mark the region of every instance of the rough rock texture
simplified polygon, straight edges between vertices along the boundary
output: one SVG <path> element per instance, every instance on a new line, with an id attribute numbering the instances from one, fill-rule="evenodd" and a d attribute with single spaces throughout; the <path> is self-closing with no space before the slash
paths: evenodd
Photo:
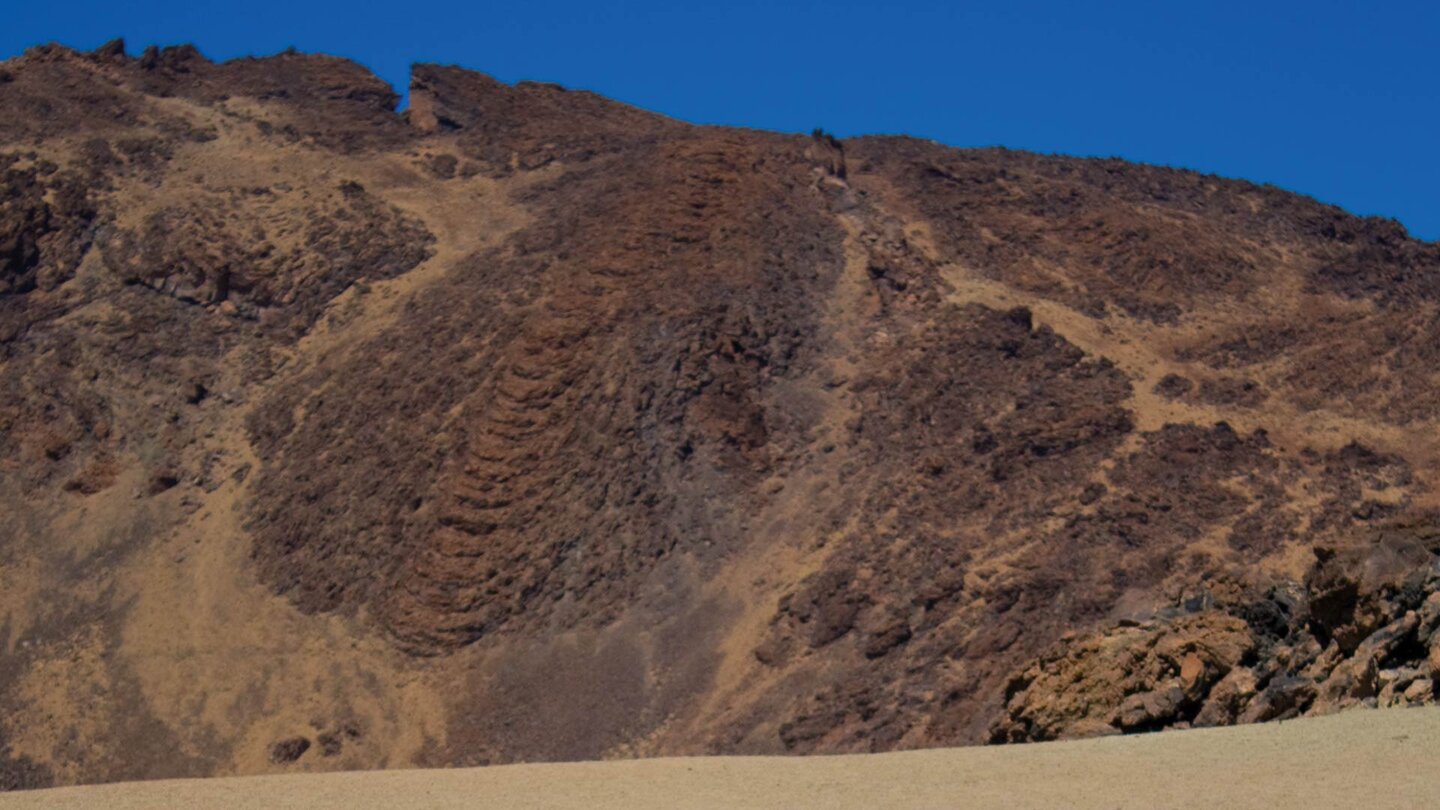
<path id="1" fill-rule="evenodd" d="M 691 126 L 587 93 L 417 65 L 406 112 L 386 84 L 346 60 L 294 53 L 215 64 L 185 45 L 129 53 L 118 42 L 87 55 L 48 45 L 0 66 L 0 562 L 0 787 L 232 772 L 676 754 L 864 751 L 1262 721 L 1360 704 L 1427 703 L 1439 681 L 1433 539 L 1440 468 L 1440 246 L 1278 189 L 1169 169 L 994 150 L 956 150 L 908 138 L 837 138 Z"/>
<path id="2" fill-rule="evenodd" d="M 1033 741 L 1174 727 L 1227 725 L 1329 713 L 1360 704 L 1382 707 L 1428 705 L 1436 700 L 1435 682 L 1440 675 L 1440 524 L 1428 523 L 1384 528 L 1369 542 L 1344 549 L 1316 547 L 1316 562 L 1300 588 L 1274 589 L 1261 600 L 1222 603 L 1209 592 L 1146 622 L 1127 622 L 1086 637 L 1069 634 L 1053 650 L 1014 676 L 1006 687 L 1006 714 L 992 729 L 992 742 Z"/>

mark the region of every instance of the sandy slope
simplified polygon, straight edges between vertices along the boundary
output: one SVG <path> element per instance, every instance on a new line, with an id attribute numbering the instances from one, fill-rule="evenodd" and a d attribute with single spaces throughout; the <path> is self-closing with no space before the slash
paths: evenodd
<path id="1" fill-rule="evenodd" d="M 947 749 L 872 755 L 795 758 L 727 757 L 526 765 L 474 769 L 401 771 L 160 781 L 48 790 L 0 796 L 4 809 L 97 806 L 114 808 L 191 807 L 270 808 L 441 808 L 458 807 L 549 808 L 800 807 L 1034 807 L 1421 808 L 1440 804 L 1440 771 L 1435 768 L 1440 740 L 1440 708 L 1355 712 L 1285 723 L 1021 746 Z"/>

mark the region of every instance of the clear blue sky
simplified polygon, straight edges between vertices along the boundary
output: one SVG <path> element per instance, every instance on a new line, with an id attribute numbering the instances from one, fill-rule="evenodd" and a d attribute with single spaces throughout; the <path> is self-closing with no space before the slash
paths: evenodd
<path id="1" fill-rule="evenodd" d="M 194 42 L 211 59 L 270 53 L 290 46 L 354 57 L 403 91 L 411 61 L 455 62 L 508 80 L 537 79 L 584 88 L 686 120 L 798 131 L 820 126 L 843 135 L 904 132 L 959 146 L 993 145 L 1083 155 L 1112 155 L 1276 183 L 1360 213 L 1395 217 L 1421 238 L 1440 239 L 1440 2 L 1241 2 L 916 2 L 689 2 L 454 2 L 442 0 L 103 2 L 92 0 L 4 0 L 0 56 L 49 40 L 85 49 L 123 35 L 133 53 L 148 43 Z"/>

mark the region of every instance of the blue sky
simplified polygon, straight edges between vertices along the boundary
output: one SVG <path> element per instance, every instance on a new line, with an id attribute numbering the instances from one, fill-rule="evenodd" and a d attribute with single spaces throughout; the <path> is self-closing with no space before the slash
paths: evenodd
<path id="1" fill-rule="evenodd" d="M 0 55 L 7 57 L 46 40 L 87 49 L 115 36 L 125 37 L 133 54 L 147 43 L 194 42 L 211 59 L 270 53 L 290 46 L 354 57 L 403 90 L 411 61 L 455 62 L 508 80 L 537 79 L 585 88 L 686 120 L 798 131 L 820 126 L 843 135 L 904 132 L 959 146 L 995 145 L 1081 155 L 1111 155 L 1275 183 L 1361 213 L 1396 217 L 1420 238 L 1440 238 L 1440 3 L 1432 2 L 1075 2 L 684 2 L 452 2 L 445 0 L 314 2 L 124 2 L 5 0 Z"/>

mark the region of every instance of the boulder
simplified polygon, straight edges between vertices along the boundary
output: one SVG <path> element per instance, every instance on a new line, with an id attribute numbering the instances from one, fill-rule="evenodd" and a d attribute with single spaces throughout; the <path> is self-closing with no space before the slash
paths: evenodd
<path id="1" fill-rule="evenodd" d="M 1435 682 L 1429 678 L 1417 678 L 1403 691 L 1403 696 L 1410 705 L 1428 705 L 1433 703 L 1435 698 Z"/>
<path id="2" fill-rule="evenodd" d="M 1298 716 L 1311 706 L 1316 696 L 1316 688 L 1314 683 L 1308 679 L 1296 677 L 1280 677 L 1273 681 L 1255 697 L 1236 720 L 1241 724 L 1288 719 Z"/>
<path id="3" fill-rule="evenodd" d="M 1129 696 L 1121 704 L 1118 719 L 1119 727 L 1125 731 L 1158 729 L 1174 723 L 1179 717 L 1187 701 L 1186 693 L 1177 679 L 1161 688 Z"/>
<path id="4" fill-rule="evenodd" d="M 1194 726 L 1199 727 L 1232 725 L 1257 690 L 1257 681 L 1254 671 L 1247 667 L 1235 667 L 1211 689 L 1208 697 L 1193 721 Z"/>

